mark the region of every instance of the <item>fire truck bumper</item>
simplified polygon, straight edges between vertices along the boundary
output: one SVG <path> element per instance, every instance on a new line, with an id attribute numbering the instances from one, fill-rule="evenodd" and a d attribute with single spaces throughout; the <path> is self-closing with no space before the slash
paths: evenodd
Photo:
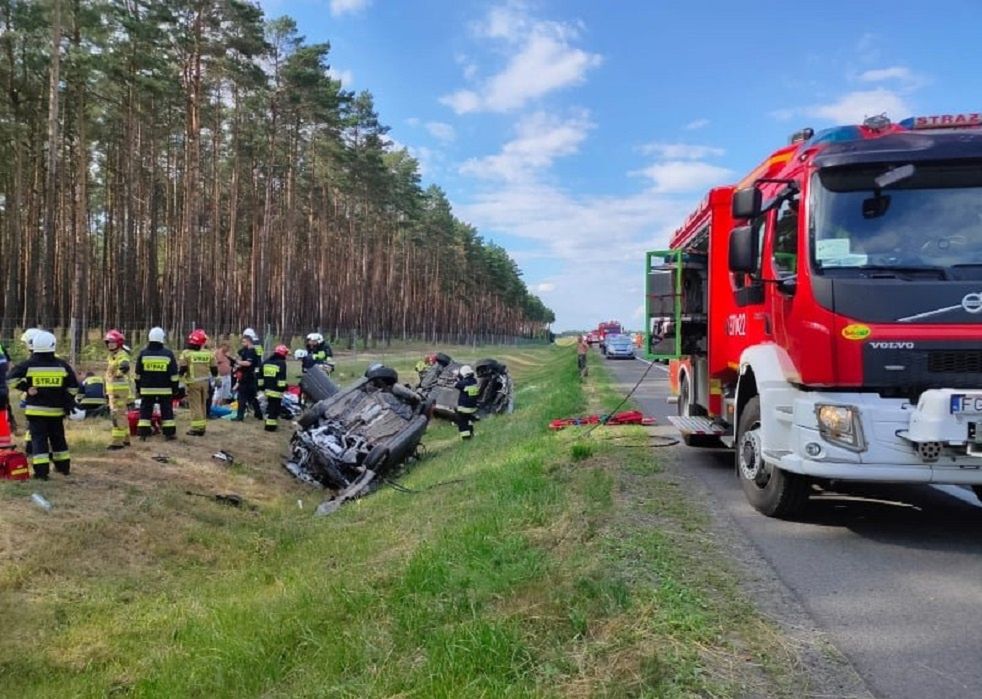
<path id="1" fill-rule="evenodd" d="M 924 393 L 916 406 L 903 399 L 883 398 L 875 394 L 819 393 L 797 393 L 791 406 L 777 409 L 788 429 L 786 448 L 769 455 L 780 468 L 805 475 L 841 480 L 982 485 L 982 391 L 932 389 Z"/>

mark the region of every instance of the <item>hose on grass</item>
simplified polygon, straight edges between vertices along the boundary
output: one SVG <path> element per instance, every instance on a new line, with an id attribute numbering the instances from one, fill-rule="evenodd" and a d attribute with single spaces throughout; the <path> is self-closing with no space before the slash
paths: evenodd
<path id="1" fill-rule="evenodd" d="M 584 439 L 590 435 L 596 428 L 605 425 L 610 416 L 616 414 L 619 408 L 625 404 L 637 390 L 647 377 L 652 368 L 655 364 L 651 362 L 638 380 L 628 393 L 624 396 L 614 409 L 610 411 L 597 423 L 592 426 L 577 439 Z M 672 446 L 671 445 L 654 445 L 652 446 Z"/>

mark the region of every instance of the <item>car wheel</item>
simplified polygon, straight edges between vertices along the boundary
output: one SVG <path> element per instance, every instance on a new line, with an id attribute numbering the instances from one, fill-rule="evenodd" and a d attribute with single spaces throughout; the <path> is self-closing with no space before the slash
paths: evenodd
<path id="1" fill-rule="evenodd" d="M 334 395 L 340 390 L 337 384 L 332 381 L 325 372 L 315 367 L 303 375 L 300 383 L 302 392 L 313 402 L 318 402 L 327 399 Z"/>
<path id="2" fill-rule="evenodd" d="M 806 477 L 785 471 L 769 463 L 764 459 L 760 436 L 761 416 L 759 396 L 754 396 L 744 407 L 738 423 L 735 460 L 738 476 L 745 494 L 751 505 L 764 515 L 779 518 L 793 518 L 800 514 L 808 502 L 810 483 Z"/>

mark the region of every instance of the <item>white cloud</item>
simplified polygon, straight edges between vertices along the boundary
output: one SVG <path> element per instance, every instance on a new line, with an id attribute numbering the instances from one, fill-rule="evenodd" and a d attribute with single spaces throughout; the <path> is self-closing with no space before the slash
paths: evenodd
<path id="1" fill-rule="evenodd" d="M 884 113 L 896 121 L 908 116 L 911 110 L 904 98 L 895 91 L 884 88 L 877 88 L 871 90 L 850 92 L 831 103 L 809 107 L 805 111 L 806 115 L 828 120 L 840 124 L 861 123 L 865 117 Z"/>
<path id="2" fill-rule="evenodd" d="M 448 142 L 453 141 L 456 137 L 456 133 L 454 127 L 449 124 L 441 122 L 432 121 L 426 123 L 426 128 L 432 136 L 441 141 Z"/>
<path id="3" fill-rule="evenodd" d="M 516 138 L 506 143 L 499 154 L 467 160 L 460 168 L 461 173 L 485 178 L 509 181 L 527 181 L 535 176 L 536 172 L 548 167 L 558 158 L 576 153 L 593 125 L 586 112 L 579 112 L 562 121 L 544 112 L 537 112 L 521 120 L 516 127 Z"/>
<path id="4" fill-rule="evenodd" d="M 543 282 L 533 286 L 533 291 L 538 294 L 542 294 L 549 293 L 554 291 L 556 287 L 555 283 L 549 282 Z"/>
<path id="5" fill-rule="evenodd" d="M 696 130 L 704 128 L 711 123 L 709 119 L 704 118 L 700 118 L 692 121 L 686 124 L 683 128 L 687 130 Z"/>
<path id="6" fill-rule="evenodd" d="M 773 118 L 783 121 L 804 117 L 813 118 L 837 124 L 859 124 L 867 117 L 885 113 L 889 117 L 895 121 L 909 116 L 912 111 L 906 99 L 898 91 L 880 87 L 872 89 L 849 92 L 829 103 L 812 105 L 804 107 L 784 108 L 775 110 L 769 113 Z"/>
<path id="7" fill-rule="evenodd" d="M 636 173 L 649 178 L 653 183 L 653 191 L 660 193 L 678 193 L 704 189 L 725 183 L 732 178 L 734 173 L 726 168 L 698 161 L 689 161 L 675 160 L 656 163 Z"/>
<path id="8" fill-rule="evenodd" d="M 346 14 L 352 14 L 357 13 L 368 7 L 372 0 L 330 0 L 330 11 L 332 15 L 336 17 Z"/>
<path id="9" fill-rule="evenodd" d="M 672 144 L 655 142 L 641 146 L 641 152 L 648 155 L 655 155 L 665 159 L 699 160 L 711 157 L 719 157 L 725 154 L 725 149 L 711 146 L 676 143 Z"/>
<path id="10" fill-rule="evenodd" d="M 406 123 L 410 126 L 415 128 L 415 127 L 419 126 L 421 122 L 419 118 L 415 117 L 410 117 L 406 119 Z"/>
<path id="11" fill-rule="evenodd" d="M 859 80 L 865 82 L 880 82 L 888 80 L 898 80 L 907 81 L 912 79 L 913 75 L 909 68 L 901 66 L 896 66 L 880 69 L 873 69 L 865 71 L 858 76 Z"/>
<path id="12" fill-rule="evenodd" d="M 460 90 L 451 94 L 441 97 L 439 101 L 454 110 L 457 114 L 462 114 L 477 111 L 481 108 L 482 100 L 478 94 L 470 90 Z"/>
<path id="13" fill-rule="evenodd" d="M 501 7 L 492 8 L 485 20 L 473 29 L 476 36 L 502 45 L 509 60 L 501 71 L 479 82 L 475 89 L 463 89 L 441 97 L 440 102 L 450 107 L 459 114 L 481 111 L 506 112 L 521 108 L 529 101 L 554 91 L 584 82 L 586 72 L 602 63 L 602 57 L 575 47 L 570 43 L 579 37 L 580 27 L 575 24 L 533 19 L 520 5 L 514 3 Z M 464 68 L 470 79 L 476 79 L 476 71 L 467 63 Z"/>
<path id="14" fill-rule="evenodd" d="M 331 67 L 328 71 L 328 75 L 335 80 L 339 81 L 344 88 L 349 88 L 354 82 L 353 72 L 349 70 L 339 69 L 335 67 Z"/>

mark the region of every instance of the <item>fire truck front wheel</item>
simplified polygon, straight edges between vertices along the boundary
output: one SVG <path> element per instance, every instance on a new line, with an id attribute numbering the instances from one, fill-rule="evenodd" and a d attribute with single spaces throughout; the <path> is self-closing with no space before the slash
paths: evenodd
<path id="1" fill-rule="evenodd" d="M 807 502 L 810 485 L 806 477 L 782 470 L 764 461 L 761 443 L 761 417 L 759 396 L 754 396 L 746 404 L 739 419 L 736 447 L 736 459 L 737 473 L 746 496 L 751 505 L 764 515 L 780 518 L 793 518 L 803 510 Z"/>

